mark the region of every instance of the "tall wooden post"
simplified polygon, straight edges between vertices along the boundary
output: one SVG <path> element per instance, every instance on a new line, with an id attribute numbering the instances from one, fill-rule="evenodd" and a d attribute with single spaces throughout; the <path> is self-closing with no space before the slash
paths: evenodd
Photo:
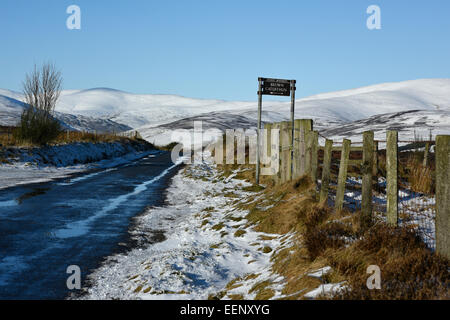
<path id="1" fill-rule="evenodd" d="M 444 256 L 448 259 L 450 259 L 450 135 L 440 135 L 436 137 L 436 251 Z"/>
<path id="2" fill-rule="evenodd" d="M 281 175 L 282 171 L 281 164 L 281 159 L 282 155 L 281 153 L 282 149 L 281 132 L 281 123 L 274 123 L 272 126 L 273 129 L 277 129 L 280 131 L 278 137 L 278 159 L 275 160 L 278 161 L 278 171 L 274 174 L 273 178 L 275 182 L 276 186 L 277 185 L 281 184 Z"/>
<path id="3" fill-rule="evenodd" d="M 255 179 L 256 181 L 256 185 L 259 185 L 260 177 L 259 178 L 260 172 L 260 140 L 261 134 L 260 136 L 261 121 L 262 101 L 262 78 L 258 78 L 258 84 L 259 82 L 258 91 L 258 107 L 257 118 L 258 116 L 257 123 L 257 135 L 256 166 L 256 175 Z"/>
<path id="4" fill-rule="evenodd" d="M 294 140 L 295 142 L 294 133 L 294 128 L 295 108 L 295 94 L 296 86 L 295 88 L 296 80 L 290 80 L 290 85 L 291 105 L 291 116 L 290 121 L 291 119 L 290 127 L 291 131 L 290 135 L 291 139 L 291 149 L 290 147 L 291 155 L 291 159 L 290 166 L 291 166 L 290 170 L 291 174 L 290 179 L 292 179 L 293 167 L 294 147 Z"/>
<path id="5" fill-rule="evenodd" d="M 298 120 L 294 120 L 293 143 L 293 149 L 292 170 L 292 179 L 294 180 L 300 177 L 301 175 L 302 166 L 301 157 L 301 133 L 302 127 L 301 120 L 297 119 Z"/>
<path id="6" fill-rule="evenodd" d="M 318 159 L 318 149 L 319 145 L 318 142 L 318 131 L 312 131 L 310 132 L 311 146 L 311 152 L 310 157 L 311 155 L 310 168 L 310 175 L 311 179 L 314 184 L 317 182 Z"/>
<path id="7" fill-rule="evenodd" d="M 296 179 L 300 177 L 306 173 L 306 144 L 307 136 L 312 129 L 313 124 L 311 119 L 298 119 L 294 121 L 294 144 L 293 167 L 292 178 Z"/>
<path id="8" fill-rule="evenodd" d="M 361 216 L 360 226 L 363 231 L 368 229 L 372 223 L 372 212 L 373 208 L 372 203 L 372 190 L 373 168 L 374 135 L 373 131 L 368 131 L 363 133 L 363 162 L 361 168 L 362 176 L 362 193 Z"/>
<path id="9" fill-rule="evenodd" d="M 344 201 L 345 189 L 346 184 L 347 176 L 348 163 L 351 145 L 351 141 L 347 139 L 344 139 L 341 154 L 341 158 L 340 162 L 338 180 L 338 184 L 335 203 L 335 210 L 342 210 Z"/>
<path id="10" fill-rule="evenodd" d="M 429 152 L 430 148 L 430 142 L 426 142 L 424 153 L 423 166 L 423 167 L 427 167 L 428 163 Z"/>
<path id="11" fill-rule="evenodd" d="M 373 174 L 372 172 L 375 181 L 378 182 L 378 157 L 379 143 L 378 141 L 374 141 L 374 145 L 373 162 Z"/>
<path id="12" fill-rule="evenodd" d="M 325 144 L 324 155 L 323 165 L 322 172 L 322 180 L 320 194 L 320 203 L 323 203 L 327 201 L 328 197 L 329 184 L 330 180 L 331 164 L 332 151 L 333 141 L 328 139 L 327 139 Z"/>
<path id="13" fill-rule="evenodd" d="M 387 193 L 387 221 L 390 225 L 397 226 L 398 224 L 398 131 L 387 131 L 386 160 L 386 171 L 387 185 L 386 189 Z"/>
<path id="14" fill-rule="evenodd" d="M 271 132 L 273 124 L 271 123 L 266 123 L 265 126 L 264 145 L 263 145 L 265 149 L 266 160 L 267 162 L 270 158 L 271 160 L 271 146 L 272 148 L 271 139 Z M 270 162 L 265 164 L 266 167 L 270 167 Z"/>
<path id="15" fill-rule="evenodd" d="M 281 183 L 285 183 L 291 180 L 291 141 L 291 134 L 292 132 L 290 126 L 290 121 L 285 121 L 281 123 L 280 133 L 281 145 L 281 163 L 280 167 L 281 173 Z"/>

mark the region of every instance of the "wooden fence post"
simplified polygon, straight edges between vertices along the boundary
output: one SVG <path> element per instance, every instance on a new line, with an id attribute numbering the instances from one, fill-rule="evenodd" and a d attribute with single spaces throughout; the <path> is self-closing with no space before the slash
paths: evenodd
<path id="1" fill-rule="evenodd" d="M 387 131 L 386 158 L 386 173 L 387 185 L 386 189 L 387 195 L 387 223 L 394 226 L 398 225 L 398 131 Z"/>
<path id="2" fill-rule="evenodd" d="M 309 119 L 302 119 L 303 129 L 302 133 L 303 145 L 303 170 L 302 175 L 310 173 L 308 169 L 307 171 L 307 166 L 306 161 L 308 156 L 309 156 L 308 160 L 310 164 L 310 168 L 311 168 L 313 160 L 314 148 L 317 148 L 318 140 L 318 134 L 317 132 L 317 137 L 314 136 L 315 132 L 314 134 L 313 127 L 313 120 Z M 311 149 L 309 155 L 307 151 L 308 143 L 308 139 L 311 139 L 309 143 L 310 143 Z M 314 146 L 314 143 L 316 143 L 316 146 Z M 314 135 L 312 137 L 309 136 Z"/>
<path id="3" fill-rule="evenodd" d="M 305 149 L 305 173 L 306 173 L 310 174 L 311 170 L 311 163 L 312 147 L 312 143 L 313 141 L 312 136 L 312 132 L 308 132 L 306 133 L 305 134 L 305 140 L 306 144 Z"/>
<path id="4" fill-rule="evenodd" d="M 318 182 L 317 181 L 317 168 L 319 165 L 319 154 L 318 156 L 319 148 L 319 131 L 312 131 L 313 142 L 311 152 L 311 179 L 312 177 L 314 183 Z"/>
<path id="5" fill-rule="evenodd" d="M 361 166 L 362 178 L 362 192 L 361 215 L 360 226 L 363 231 L 367 230 L 370 226 L 372 222 L 372 195 L 373 163 L 374 155 L 373 157 L 374 145 L 374 131 L 368 131 L 363 133 L 363 162 Z"/>
<path id="6" fill-rule="evenodd" d="M 335 203 L 335 210 L 342 210 L 344 201 L 345 189 L 347 177 L 347 173 L 348 163 L 351 145 L 351 141 L 347 139 L 344 139 L 341 153 L 341 157 L 339 169 L 338 184 Z"/>
<path id="7" fill-rule="evenodd" d="M 272 145 L 271 140 L 271 132 L 273 125 L 272 123 L 266 123 L 265 126 L 266 133 L 264 136 L 264 142 L 263 146 L 265 146 L 267 159 L 271 159 L 271 154 L 272 156 L 271 149 Z M 265 164 L 266 167 L 270 167 L 271 166 L 270 162 L 267 164 Z"/>
<path id="8" fill-rule="evenodd" d="M 321 185 L 320 196 L 319 200 L 321 204 L 327 201 L 328 197 L 329 184 L 330 180 L 331 164 L 332 151 L 333 141 L 327 139 L 325 145 L 324 154 L 324 158 L 322 170 L 322 180 Z"/>
<path id="9" fill-rule="evenodd" d="M 306 144 L 307 136 L 312 129 L 313 125 L 313 121 L 310 119 L 298 119 L 294 121 L 294 138 L 293 165 L 292 180 L 300 177 L 306 173 Z"/>
<path id="10" fill-rule="evenodd" d="M 428 163 L 429 152 L 430 148 L 430 142 L 426 142 L 424 154 L 423 165 L 423 167 L 427 167 Z"/>
<path id="11" fill-rule="evenodd" d="M 279 130 L 278 141 L 279 146 L 278 147 L 278 171 L 273 175 L 273 179 L 276 185 L 282 184 L 281 183 L 281 174 L 282 170 L 281 165 L 281 159 L 282 155 L 281 152 L 282 148 L 281 139 L 281 123 L 273 123 L 272 128 L 273 129 L 277 129 Z"/>
<path id="12" fill-rule="evenodd" d="M 374 147 L 373 164 L 373 173 L 374 181 L 377 182 L 378 182 L 378 157 L 379 143 L 378 141 L 374 141 Z"/>
<path id="13" fill-rule="evenodd" d="M 279 126 L 280 130 L 280 162 L 279 183 L 282 184 L 285 182 L 285 172 L 287 168 L 286 162 L 287 160 L 287 156 L 286 158 L 285 153 L 286 143 L 288 139 L 286 135 L 287 132 L 286 127 L 287 122 L 280 122 Z"/>
<path id="14" fill-rule="evenodd" d="M 450 259 L 450 181 L 450 135 L 440 135 L 436 137 L 436 227 L 436 251 L 444 256 L 448 259 Z"/>
<path id="15" fill-rule="evenodd" d="M 305 133 L 306 137 L 306 141 L 305 162 L 305 173 L 309 174 L 313 182 L 316 183 L 317 177 L 318 157 L 317 152 L 318 154 L 318 131 L 310 131 Z"/>
<path id="16" fill-rule="evenodd" d="M 302 144 L 301 137 L 302 125 L 301 120 L 297 119 L 295 120 L 294 121 L 294 144 L 293 149 L 292 178 L 296 179 L 301 176 L 301 173 L 303 169 L 302 156 L 301 158 L 302 148 Z"/>
<path id="17" fill-rule="evenodd" d="M 280 168 L 281 172 L 281 183 L 285 183 L 291 180 L 291 139 L 292 131 L 290 128 L 290 121 L 285 121 L 281 123 L 280 135 L 281 137 L 281 164 Z"/>

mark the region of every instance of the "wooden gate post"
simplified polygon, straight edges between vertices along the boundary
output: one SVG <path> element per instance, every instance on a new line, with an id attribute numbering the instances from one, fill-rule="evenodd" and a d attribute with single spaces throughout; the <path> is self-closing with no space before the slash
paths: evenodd
<path id="1" fill-rule="evenodd" d="M 372 208 L 373 210 L 372 201 L 373 166 L 374 136 L 374 131 L 368 131 L 363 133 L 363 162 L 361 166 L 362 178 L 362 194 L 361 215 L 360 226 L 363 231 L 367 230 L 372 223 Z"/>
<path id="2" fill-rule="evenodd" d="M 305 133 L 306 137 L 306 142 L 305 165 L 305 173 L 310 175 L 312 182 L 316 183 L 317 179 L 318 157 L 318 131 L 310 131 Z"/>
<path id="3" fill-rule="evenodd" d="M 440 135 L 436 137 L 436 227 L 436 251 L 444 256 L 448 259 L 450 259 L 450 135 Z"/>
<path id="4" fill-rule="evenodd" d="M 301 156 L 302 150 L 301 151 L 302 145 L 301 137 L 302 125 L 301 120 L 295 120 L 294 123 L 294 136 L 293 153 L 292 174 L 292 179 L 296 179 L 300 177 L 301 175 L 302 167 L 303 165 Z"/>
<path id="5" fill-rule="evenodd" d="M 272 128 L 272 129 L 276 129 L 280 130 L 278 137 L 278 160 L 277 158 L 278 164 L 278 171 L 273 175 L 273 179 L 275 183 L 275 185 L 277 185 L 281 184 L 281 174 L 282 170 L 281 165 L 281 159 L 282 155 L 281 152 L 282 148 L 281 137 L 281 123 L 273 123 Z M 272 153 L 270 154 L 273 156 L 274 156 Z"/>
<path id="6" fill-rule="evenodd" d="M 319 199 L 320 203 L 324 203 L 327 201 L 328 197 L 329 184 L 330 180 L 331 164 L 332 151 L 333 141 L 328 139 L 327 138 L 325 145 L 324 153 L 324 157 L 322 171 L 322 180 L 321 184 L 320 197 Z"/>
<path id="7" fill-rule="evenodd" d="M 378 141 L 374 141 L 374 147 L 373 164 L 373 173 L 374 181 L 377 182 L 378 182 L 378 157 L 379 143 Z"/>
<path id="8" fill-rule="evenodd" d="M 344 201 L 345 189 L 346 184 L 347 176 L 348 163 L 351 145 L 351 141 L 347 139 L 344 139 L 341 153 L 341 157 L 339 169 L 338 184 L 335 203 L 335 210 L 342 210 Z"/>
<path id="9" fill-rule="evenodd" d="M 280 169 L 281 179 L 281 183 L 285 183 L 291 180 L 291 136 L 290 121 L 285 121 L 281 123 L 280 131 L 281 147 L 281 155 L 280 153 L 281 161 Z"/>
<path id="10" fill-rule="evenodd" d="M 313 127 L 313 121 L 310 119 L 297 119 L 294 123 L 294 147 L 292 180 L 300 177 L 306 173 L 306 151 L 307 137 L 309 133 Z"/>
<path id="11" fill-rule="evenodd" d="M 304 167 L 303 174 L 306 174 L 306 164 L 305 162 L 306 158 L 306 154 L 307 142 L 309 134 L 313 131 L 313 120 L 309 119 L 301 119 L 302 129 L 301 135 L 302 134 L 303 149 Z"/>
<path id="12" fill-rule="evenodd" d="M 273 125 L 272 123 L 266 123 L 264 129 L 265 127 L 264 141 L 263 148 L 265 148 L 266 158 L 265 160 L 268 161 L 270 158 L 271 160 L 271 136 L 271 132 Z M 270 160 L 269 163 L 265 163 L 264 167 L 270 167 L 271 165 Z"/>
<path id="13" fill-rule="evenodd" d="M 423 166 L 423 167 L 427 167 L 428 163 L 429 152 L 430 148 L 430 142 L 426 142 L 424 153 Z"/>
<path id="14" fill-rule="evenodd" d="M 292 143 L 293 139 L 293 131 L 292 122 L 287 120 L 286 125 L 286 135 L 287 143 L 285 148 L 286 156 L 286 169 L 285 174 L 286 172 L 285 178 L 285 182 L 291 181 L 292 179 L 292 159 L 293 147 Z"/>
<path id="15" fill-rule="evenodd" d="M 387 195 L 387 221 L 389 225 L 398 226 L 398 131 L 387 131 L 386 160 L 386 173 L 387 185 L 386 189 Z"/>
<path id="16" fill-rule="evenodd" d="M 313 142 L 312 132 L 306 132 L 305 135 L 305 140 L 306 144 L 305 149 L 305 173 L 310 174 L 311 170 L 311 165 L 312 145 L 312 140 Z"/>

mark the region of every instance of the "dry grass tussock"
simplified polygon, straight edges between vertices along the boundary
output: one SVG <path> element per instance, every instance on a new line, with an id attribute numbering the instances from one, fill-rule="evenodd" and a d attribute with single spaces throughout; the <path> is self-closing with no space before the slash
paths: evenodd
<path id="1" fill-rule="evenodd" d="M 290 299 L 301 299 L 305 293 L 315 288 L 323 282 L 332 283 L 346 281 L 347 289 L 336 295 L 334 299 L 450 299 L 449 261 L 429 250 L 413 230 L 399 227 L 392 227 L 380 221 L 376 221 L 370 229 L 364 232 L 359 228 L 359 212 L 354 213 L 344 210 L 337 212 L 328 207 L 318 203 L 315 186 L 308 177 L 304 176 L 296 181 L 277 186 L 267 182 L 265 190 L 254 190 L 264 195 L 257 201 L 240 202 L 237 206 L 250 210 L 247 219 L 256 230 L 268 233 L 283 234 L 294 232 L 294 245 L 288 248 L 274 249 L 272 257 L 273 271 L 285 277 L 286 281 L 283 292 Z M 366 271 L 369 265 L 378 265 L 381 270 L 381 290 L 368 290 L 366 283 L 369 276 Z M 228 173 L 241 168 L 236 177 L 251 181 L 254 171 L 236 165 L 228 167 Z M 306 276 L 308 272 L 329 265 L 333 271 L 320 280 Z"/>

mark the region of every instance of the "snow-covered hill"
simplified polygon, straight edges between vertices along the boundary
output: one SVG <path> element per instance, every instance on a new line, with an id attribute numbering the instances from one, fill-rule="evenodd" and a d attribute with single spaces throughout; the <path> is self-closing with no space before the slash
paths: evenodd
<path id="1" fill-rule="evenodd" d="M 409 141 L 415 139 L 424 140 L 428 140 L 431 134 L 433 138 L 437 135 L 442 134 L 450 134 L 450 111 L 446 110 L 415 110 L 411 111 L 406 111 L 377 115 L 364 119 L 355 121 L 341 125 L 328 128 L 321 131 L 321 136 L 336 141 L 341 141 L 345 138 L 352 140 L 354 142 L 362 142 L 362 132 L 369 130 L 374 131 L 375 139 L 381 141 L 386 140 L 386 130 L 394 130 L 398 131 L 400 140 Z"/>
<path id="2" fill-rule="evenodd" d="M 251 102 L 231 102 L 219 100 L 194 99 L 175 95 L 140 95 L 107 88 L 95 88 L 86 90 L 66 90 L 62 91 L 56 107 L 56 111 L 63 113 L 86 117 L 90 117 L 114 121 L 126 125 L 130 127 L 135 128 L 145 125 L 157 125 L 182 119 L 188 117 L 195 116 L 207 112 L 229 110 L 240 110 L 251 107 L 255 103 Z M 0 95 L 15 100 L 23 100 L 22 94 L 12 91 L 0 89 Z M 20 106 L 20 103 L 3 102 L 0 99 L 0 111 L 7 105 L 12 105 Z"/>
<path id="3" fill-rule="evenodd" d="M 356 89 L 327 93 L 296 100 L 295 118 L 302 118 L 313 119 L 315 128 L 320 131 L 330 130 L 331 138 L 340 139 L 343 134 L 335 134 L 345 125 L 347 135 L 356 139 L 360 132 L 367 130 L 378 130 L 380 135 L 388 128 L 400 128 L 402 135 L 412 135 L 415 130 L 418 135 L 427 136 L 431 128 L 433 134 L 450 133 L 450 79 L 426 79 L 393 83 L 388 83 Z M 241 107 L 223 111 L 212 120 L 208 119 L 213 113 L 206 113 L 189 119 L 192 124 L 194 120 L 202 120 L 203 126 L 209 128 L 219 119 L 229 127 L 240 128 L 249 128 L 256 127 L 257 107 L 255 103 L 242 103 Z M 170 141 L 171 132 L 180 122 L 178 121 L 157 126 L 149 125 L 138 128 L 138 130 L 144 138 L 156 144 L 164 144 Z M 263 122 L 276 122 L 290 119 L 290 102 L 263 101 L 263 111 L 262 118 Z M 418 110 L 425 111 L 422 113 L 403 113 Z M 248 119 L 243 125 L 242 116 Z M 186 122 L 183 122 L 183 128 L 186 128 Z M 385 115 L 384 117 L 376 118 L 380 115 Z"/>
<path id="4" fill-rule="evenodd" d="M 202 120 L 204 127 L 222 129 L 226 127 L 247 128 L 256 126 L 257 108 L 256 96 L 254 101 L 231 101 L 196 99 L 173 95 L 140 95 L 107 88 L 96 88 L 85 90 L 67 90 L 62 92 L 56 111 L 63 115 L 57 116 L 74 128 L 82 129 L 96 121 L 103 122 L 91 126 L 106 128 L 116 123 L 124 125 L 121 129 L 130 128 L 137 129 L 143 137 L 152 142 L 164 143 L 170 140 L 170 134 L 173 129 L 192 127 L 193 120 Z M 296 100 L 295 118 L 314 118 L 316 128 L 322 131 L 383 114 L 392 114 L 415 110 L 429 111 L 426 119 L 435 119 L 428 123 L 424 123 L 425 128 L 440 122 L 444 118 L 444 125 L 439 129 L 444 131 L 449 130 L 445 117 L 450 111 L 450 79 L 423 79 L 393 83 L 387 83 L 349 90 L 321 94 Z M 22 107 L 22 94 L 7 90 L 0 90 L 0 124 L 12 121 Z M 263 122 L 289 120 L 290 102 L 288 98 L 283 101 L 263 101 Z M 296 93 L 301 95 L 301 82 Z M 110 124 L 103 121 L 112 121 Z"/>
<path id="5" fill-rule="evenodd" d="M 133 128 L 126 125 L 118 123 L 108 119 L 103 119 L 80 115 L 75 115 L 56 111 L 55 116 L 62 124 L 64 129 L 72 130 L 106 132 L 120 132 L 129 130 Z M 22 98 L 20 94 L 10 91 L 4 90 L 0 90 L 0 125 L 7 126 L 14 126 L 19 122 L 21 114 L 25 104 L 18 99 Z"/>

